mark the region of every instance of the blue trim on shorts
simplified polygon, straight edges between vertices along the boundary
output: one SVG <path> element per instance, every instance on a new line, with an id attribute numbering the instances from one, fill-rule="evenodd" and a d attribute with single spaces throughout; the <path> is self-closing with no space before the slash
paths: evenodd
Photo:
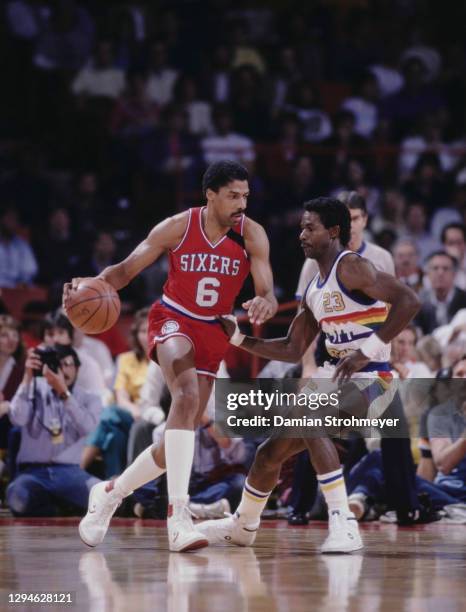
<path id="1" fill-rule="evenodd" d="M 357 372 L 368 372 L 375 371 L 386 372 L 390 372 L 392 368 L 388 362 L 369 362 L 366 366 L 358 370 Z M 341 359 L 336 358 L 331 358 L 329 361 L 331 365 L 337 365 Z"/>
<path id="2" fill-rule="evenodd" d="M 196 318 L 196 317 L 191 316 L 179 310 L 163 301 L 163 299 L 160 299 L 160 304 L 169 309 L 183 316 L 199 323 L 215 324 L 219 325 L 221 323 L 217 320 L 214 320 L 210 321 Z"/>

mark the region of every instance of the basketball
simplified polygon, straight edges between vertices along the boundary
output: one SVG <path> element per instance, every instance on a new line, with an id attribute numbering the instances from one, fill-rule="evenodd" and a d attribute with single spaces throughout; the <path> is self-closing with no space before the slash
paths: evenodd
<path id="1" fill-rule="evenodd" d="M 72 325 L 87 334 L 97 334 L 105 331 L 111 328 L 116 322 L 119 316 L 121 307 L 119 296 L 113 287 L 108 283 L 100 279 L 88 278 L 90 279 L 82 279 L 76 290 L 72 291 L 66 306 L 66 313 Z"/>

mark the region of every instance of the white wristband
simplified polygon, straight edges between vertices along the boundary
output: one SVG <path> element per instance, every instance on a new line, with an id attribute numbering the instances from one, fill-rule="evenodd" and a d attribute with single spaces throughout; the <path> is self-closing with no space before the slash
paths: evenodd
<path id="1" fill-rule="evenodd" d="M 241 333 L 238 325 L 236 317 L 233 315 L 225 315 L 224 318 L 228 319 L 234 323 L 235 325 L 235 330 L 232 336 L 230 337 L 229 342 L 234 345 L 237 346 L 241 345 L 245 337 L 245 334 Z"/>
<path id="2" fill-rule="evenodd" d="M 367 357 L 372 360 L 376 360 L 379 356 L 382 351 L 390 346 L 389 343 L 385 343 L 375 334 L 377 333 L 372 333 L 364 342 L 358 349 Z"/>

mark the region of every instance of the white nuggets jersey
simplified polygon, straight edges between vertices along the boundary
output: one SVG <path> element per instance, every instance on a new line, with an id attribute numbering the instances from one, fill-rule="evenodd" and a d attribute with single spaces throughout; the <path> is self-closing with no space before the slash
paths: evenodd
<path id="1" fill-rule="evenodd" d="M 325 342 L 326 348 L 334 363 L 360 347 L 366 339 L 382 325 L 388 314 L 388 307 L 383 301 L 370 299 L 361 292 L 347 290 L 338 278 L 337 273 L 338 264 L 342 258 L 349 254 L 355 254 L 351 251 L 345 250 L 337 256 L 327 277 L 322 281 L 318 273 L 310 283 L 305 293 L 305 301 L 325 335 Z M 379 356 L 363 370 L 385 370 L 390 356 L 390 346 L 381 350 Z"/>
<path id="2" fill-rule="evenodd" d="M 368 242 L 363 242 L 360 248 L 356 252 L 367 259 L 379 270 L 388 274 L 395 275 L 395 271 L 393 259 L 389 252 L 375 244 Z M 295 296 L 299 301 L 302 297 L 305 290 L 309 283 L 319 271 L 317 262 L 313 259 L 307 258 L 304 263 L 301 271 Z"/>

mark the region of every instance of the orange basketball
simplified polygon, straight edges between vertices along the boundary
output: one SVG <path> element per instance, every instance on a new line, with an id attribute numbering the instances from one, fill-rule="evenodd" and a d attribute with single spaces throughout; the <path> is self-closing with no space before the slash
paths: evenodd
<path id="1" fill-rule="evenodd" d="M 66 313 L 72 325 L 87 334 L 97 334 L 105 331 L 111 328 L 116 322 L 119 316 L 121 306 L 119 296 L 113 287 L 109 284 L 101 279 L 85 278 L 79 284 L 77 289 L 72 291 L 66 305 Z"/>

